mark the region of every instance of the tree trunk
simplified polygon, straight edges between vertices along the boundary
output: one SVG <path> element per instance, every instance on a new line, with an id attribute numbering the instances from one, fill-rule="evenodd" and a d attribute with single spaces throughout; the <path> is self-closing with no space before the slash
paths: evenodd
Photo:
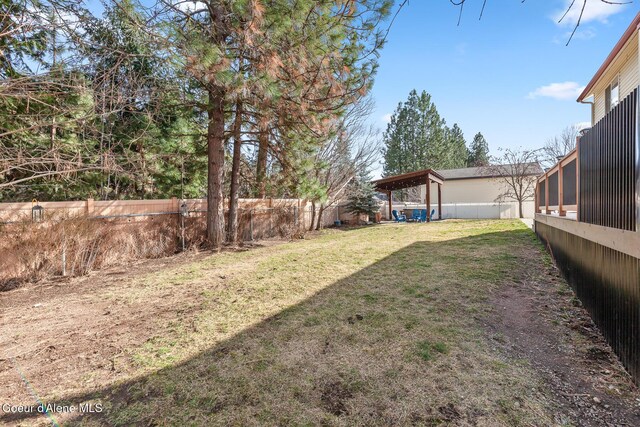
<path id="1" fill-rule="evenodd" d="M 519 214 L 519 218 L 523 219 L 523 203 L 521 199 L 519 201 L 518 199 Z"/>
<path id="2" fill-rule="evenodd" d="M 316 213 L 316 206 L 314 201 L 312 201 L 312 210 L 311 208 L 312 214 L 310 224 L 309 231 L 313 231 L 314 229 Z"/>
<path id="3" fill-rule="evenodd" d="M 236 103 L 236 109 L 233 128 L 233 140 L 234 138 L 230 188 L 229 207 L 227 237 L 227 241 L 231 243 L 236 243 L 238 239 L 237 233 L 238 227 L 238 201 L 239 179 L 239 174 L 241 155 L 241 130 L 243 110 L 242 102 L 239 99 Z"/>
<path id="4" fill-rule="evenodd" d="M 208 111 L 207 151 L 208 155 L 207 216 L 207 237 L 209 245 L 214 249 L 219 249 L 223 242 L 224 236 L 224 203 L 223 195 L 224 161 L 224 89 L 217 87 L 209 88 Z"/>
<path id="5" fill-rule="evenodd" d="M 322 217 L 325 210 L 325 205 L 323 204 L 321 204 L 318 214 L 316 229 L 318 232 L 322 227 Z"/>
<path id="6" fill-rule="evenodd" d="M 268 121 L 264 118 L 260 118 L 258 128 L 259 133 L 258 138 L 259 143 L 258 150 L 256 174 L 257 194 L 259 198 L 266 198 L 266 179 L 267 157 L 269 138 L 268 131 Z"/>

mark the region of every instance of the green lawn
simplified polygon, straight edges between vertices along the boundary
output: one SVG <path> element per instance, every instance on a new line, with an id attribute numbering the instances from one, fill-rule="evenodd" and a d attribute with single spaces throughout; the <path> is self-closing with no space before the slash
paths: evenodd
<path id="1" fill-rule="evenodd" d="M 191 316 L 179 316 L 158 326 L 156 335 L 130 352 L 134 375 L 98 393 L 65 398 L 75 402 L 92 397 L 102 400 L 108 410 L 99 417 L 86 417 L 75 421 L 84 425 L 324 425 L 437 425 L 443 423 L 487 425 L 553 425 L 540 392 L 541 382 L 527 363 L 505 359 L 490 343 L 481 321 L 491 309 L 489 294 L 505 283 L 520 280 L 525 269 L 550 262 L 532 232 L 519 221 L 446 221 L 427 224 L 391 224 L 344 231 L 330 230 L 315 238 L 240 252 L 214 255 L 137 278 L 121 289 L 110 290 L 106 297 L 129 303 L 158 299 L 162 294 L 198 293 L 197 304 L 190 307 Z"/>

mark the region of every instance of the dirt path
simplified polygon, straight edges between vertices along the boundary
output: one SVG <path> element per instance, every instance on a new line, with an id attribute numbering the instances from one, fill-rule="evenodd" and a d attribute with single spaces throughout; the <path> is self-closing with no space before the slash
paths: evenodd
<path id="1" fill-rule="evenodd" d="M 524 359 L 533 366 L 549 387 L 551 395 L 547 397 L 556 411 L 554 418 L 559 425 L 602 426 L 640 426 L 640 401 L 638 391 L 599 331 L 554 267 L 549 267 L 545 272 L 524 278 L 521 282 L 503 289 L 492 298 L 494 312 L 486 325 L 497 348 L 512 361 Z"/>

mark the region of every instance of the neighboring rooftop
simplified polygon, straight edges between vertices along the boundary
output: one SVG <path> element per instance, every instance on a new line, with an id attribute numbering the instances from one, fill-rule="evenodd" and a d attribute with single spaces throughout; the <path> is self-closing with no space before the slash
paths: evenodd
<path id="1" fill-rule="evenodd" d="M 490 178 L 500 176 L 494 167 L 472 167 L 468 168 L 464 168 L 442 170 L 436 171 L 446 180 L 472 179 L 483 178 Z M 539 176 L 544 173 L 539 163 L 533 162 L 526 165 L 527 176 Z M 508 164 L 501 166 L 507 175 L 511 172 Z"/>
<path id="2" fill-rule="evenodd" d="M 394 191 L 426 184 L 427 179 L 431 182 L 435 182 L 442 184 L 444 179 L 438 172 L 430 169 L 421 170 L 388 177 L 387 177 L 372 181 L 372 183 L 375 187 L 375 190 L 380 192 L 387 191 Z"/>

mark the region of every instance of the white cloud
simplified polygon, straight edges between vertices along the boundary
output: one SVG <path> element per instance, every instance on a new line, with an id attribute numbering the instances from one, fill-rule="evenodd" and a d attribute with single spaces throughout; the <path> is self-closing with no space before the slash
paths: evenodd
<path id="1" fill-rule="evenodd" d="M 589 22 L 596 21 L 606 23 L 608 17 L 618 13 L 624 10 L 626 6 L 625 4 L 608 3 L 597 0 L 585 0 L 586 4 L 580 1 L 565 0 L 565 6 L 551 17 L 557 23 L 567 11 L 567 13 L 559 24 L 560 25 L 575 26 L 579 19 L 582 10 L 583 4 L 585 4 L 580 23 L 585 24 Z"/>
<path id="2" fill-rule="evenodd" d="M 541 97 L 549 97 L 558 100 L 573 100 L 577 98 L 584 89 L 584 87 L 575 82 L 564 82 L 560 83 L 552 83 L 548 85 L 539 87 L 532 92 L 528 93 L 527 99 L 535 99 Z"/>
<path id="3" fill-rule="evenodd" d="M 385 123 L 390 123 L 391 121 L 392 114 L 390 113 L 388 113 L 381 117 L 381 120 Z"/>

